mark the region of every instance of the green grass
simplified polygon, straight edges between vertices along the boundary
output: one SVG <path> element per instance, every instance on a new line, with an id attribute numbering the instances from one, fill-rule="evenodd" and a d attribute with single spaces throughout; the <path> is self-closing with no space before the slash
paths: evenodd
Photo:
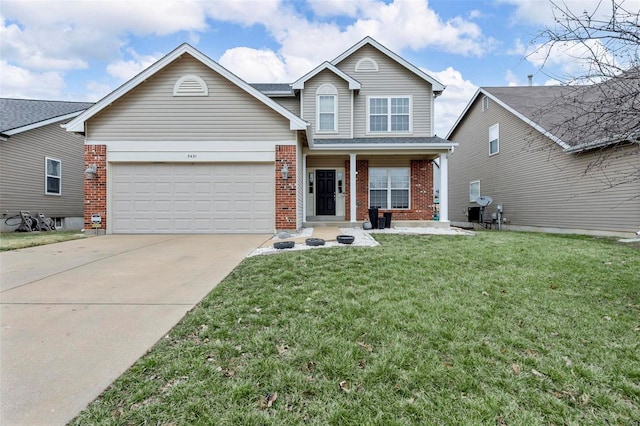
<path id="1" fill-rule="evenodd" d="M 375 235 L 382 245 L 375 248 L 339 248 L 294 252 L 248 258 L 175 328 L 83 412 L 71 424 L 258 425 L 413 425 L 627 425 L 640 423 L 640 252 L 608 240 L 586 237 L 512 233 L 482 232 L 473 237 Z M 264 397 L 277 393 L 277 399 L 268 408 Z"/>
<path id="2" fill-rule="evenodd" d="M 14 232 L 0 233 L 0 251 L 5 251 L 31 247 L 66 241 L 85 237 L 80 231 L 40 231 L 38 232 Z"/>

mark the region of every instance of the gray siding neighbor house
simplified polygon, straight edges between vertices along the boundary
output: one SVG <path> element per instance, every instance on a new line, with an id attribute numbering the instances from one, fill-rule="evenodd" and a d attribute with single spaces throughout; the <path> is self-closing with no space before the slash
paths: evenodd
<path id="1" fill-rule="evenodd" d="M 32 100 L 0 98 L 0 210 L 1 214 L 0 231 L 14 231 L 18 223 L 15 219 L 7 219 L 19 214 L 20 211 L 28 211 L 33 214 L 40 213 L 55 219 L 57 229 L 83 229 L 83 174 L 84 170 L 83 151 L 83 138 L 65 131 L 61 126 L 91 106 L 93 103 Z"/>
<path id="2" fill-rule="evenodd" d="M 530 87 L 483 87 L 478 90 L 448 134 L 447 139 L 459 144 L 448 159 L 451 172 L 450 189 L 450 218 L 452 223 L 461 226 L 481 226 L 472 222 L 476 198 L 481 195 L 492 197 L 493 203 L 486 208 L 485 219 L 498 218 L 498 204 L 503 207 L 501 225 L 503 229 L 630 236 L 640 228 L 640 158 L 638 125 L 629 121 L 625 124 L 628 132 L 618 131 L 614 137 L 600 133 L 607 129 L 607 122 L 615 120 L 617 125 L 624 119 L 600 115 L 600 122 L 590 116 L 596 108 L 591 105 L 585 107 L 585 100 L 596 93 L 595 89 L 556 86 Z M 637 113 L 624 118 L 631 120 L 638 119 Z M 568 126 L 575 119 L 578 126 Z"/>
<path id="3" fill-rule="evenodd" d="M 95 167 L 97 174 L 85 182 L 85 227 L 90 228 L 92 215 L 101 215 L 102 233 L 271 233 L 277 230 L 292 230 L 329 223 L 344 226 L 358 226 L 369 217 L 369 209 L 378 209 L 379 216 L 392 214 L 393 221 L 448 227 L 446 187 L 447 155 L 455 144 L 434 135 L 433 101 L 445 88 L 441 83 L 368 36 L 332 60 L 323 62 L 292 83 L 247 83 L 187 43 L 181 45 L 67 124 L 67 131 L 84 135 L 85 167 Z M 434 203 L 433 174 L 435 160 L 440 160 L 440 204 Z"/>

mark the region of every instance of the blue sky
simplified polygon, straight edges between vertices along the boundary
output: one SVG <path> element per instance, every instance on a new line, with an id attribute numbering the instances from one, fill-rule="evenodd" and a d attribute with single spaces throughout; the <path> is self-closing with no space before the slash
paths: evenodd
<path id="1" fill-rule="evenodd" d="M 526 85 L 528 74 L 533 74 L 535 85 L 558 83 L 548 75 L 561 76 L 577 71 L 579 53 L 571 46 L 552 52 L 544 73 L 540 72 L 542 54 L 526 55 L 533 51 L 535 36 L 554 23 L 549 0 L 223 0 L 213 1 L 191 0 L 45 0 L 3 0 L 0 12 L 0 97 L 86 101 L 96 101 L 185 41 L 249 82 L 292 82 L 325 60 L 331 60 L 365 36 L 370 36 L 448 86 L 436 103 L 436 134 L 444 136 L 479 86 Z M 598 0 L 565 1 L 577 12 L 597 8 Z M 625 0 L 625 6 L 640 11 L 640 0 Z"/>

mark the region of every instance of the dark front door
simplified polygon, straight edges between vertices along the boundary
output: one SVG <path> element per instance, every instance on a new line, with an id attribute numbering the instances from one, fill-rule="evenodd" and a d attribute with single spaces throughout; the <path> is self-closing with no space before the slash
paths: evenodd
<path id="1" fill-rule="evenodd" d="M 335 170 L 316 170 L 316 215 L 335 215 Z"/>

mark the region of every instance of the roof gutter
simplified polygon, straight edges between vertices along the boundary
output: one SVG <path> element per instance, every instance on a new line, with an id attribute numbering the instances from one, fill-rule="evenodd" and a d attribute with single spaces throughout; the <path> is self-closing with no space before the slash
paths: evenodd
<path id="1" fill-rule="evenodd" d="M 458 143 L 429 143 L 427 144 L 318 144 L 310 145 L 310 149 L 322 151 L 327 150 L 362 151 L 380 151 L 392 149 L 398 151 L 427 150 L 452 151 L 455 146 L 458 146 Z"/>

